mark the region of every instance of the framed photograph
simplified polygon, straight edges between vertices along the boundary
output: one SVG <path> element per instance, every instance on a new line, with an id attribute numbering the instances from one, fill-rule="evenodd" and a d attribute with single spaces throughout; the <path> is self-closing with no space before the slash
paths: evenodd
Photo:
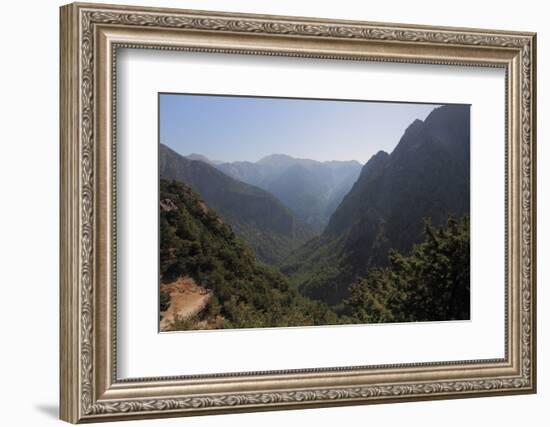
<path id="1" fill-rule="evenodd" d="M 61 7 L 61 304 L 61 419 L 74 423 L 85 422 L 528 393 L 536 392 L 536 328 L 535 34 L 528 33 L 103 5 L 73 4 Z"/>

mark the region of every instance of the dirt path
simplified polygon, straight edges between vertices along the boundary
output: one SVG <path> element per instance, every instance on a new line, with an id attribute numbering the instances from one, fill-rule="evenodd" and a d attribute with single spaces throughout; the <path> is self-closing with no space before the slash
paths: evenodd
<path id="1" fill-rule="evenodd" d="M 207 304 L 211 297 L 211 293 L 204 288 L 196 284 L 192 278 L 186 277 L 182 277 L 174 282 L 166 284 L 161 284 L 161 291 L 167 291 L 170 295 L 170 304 L 168 308 L 165 312 L 161 312 L 162 319 L 160 323 L 160 327 L 161 331 L 166 331 L 171 329 L 171 325 L 177 315 L 183 319 L 189 319 L 197 315 Z"/>

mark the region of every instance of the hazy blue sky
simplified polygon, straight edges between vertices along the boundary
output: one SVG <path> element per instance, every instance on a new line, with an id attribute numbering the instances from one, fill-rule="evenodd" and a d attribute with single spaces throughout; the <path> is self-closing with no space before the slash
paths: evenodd
<path id="1" fill-rule="evenodd" d="M 213 160 L 230 161 L 243 160 L 256 161 L 265 156 L 276 153 L 287 154 L 294 157 L 318 160 L 355 160 L 364 163 L 379 150 L 391 152 L 397 144 L 405 129 L 417 118 L 423 120 L 437 106 L 432 104 L 418 104 L 288 99 L 170 94 L 160 94 L 160 142 L 170 147 L 181 154 L 199 153 Z"/>

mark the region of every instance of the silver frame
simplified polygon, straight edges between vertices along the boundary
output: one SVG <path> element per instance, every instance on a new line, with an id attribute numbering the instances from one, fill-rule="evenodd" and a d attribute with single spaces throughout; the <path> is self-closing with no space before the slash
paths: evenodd
<path id="1" fill-rule="evenodd" d="M 61 418 L 74 423 L 82 422 L 296 408 L 527 393 L 536 391 L 536 287 L 535 80 L 536 36 L 530 33 L 298 18 L 75 3 L 61 8 L 61 84 L 60 93 L 61 177 L 60 346 Z M 116 56 L 118 48 L 185 50 L 233 54 L 274 55 L 331 59 L 501 67 L 506 70 L 506 177 L 506 312 L 505 355 L 504 359 L 243 373 L 164 378 L 117 379 L 116 370 L 116 76 Z"/>

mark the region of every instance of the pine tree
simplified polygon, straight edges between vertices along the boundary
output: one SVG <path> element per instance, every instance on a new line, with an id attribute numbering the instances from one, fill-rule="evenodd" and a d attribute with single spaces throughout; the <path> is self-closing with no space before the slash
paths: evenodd
<path id="1" fill-rule="evenodd" d="M 354 320 L 361 323 L 390 322 L 460 320 L 469 319 L 470 315 L 470 258 L 469 235 L 469 218 L 466 217 L 460 222 L 450 216 L 445 227 L 436 228 L 426 221 L 424 242 L 414 246 L 410 254 L 406 256 L 392 250 L 389 255 L 390 267 L 373 269 L 366 276 L 351 286 L 349 298 L 344 302 Z"/>

